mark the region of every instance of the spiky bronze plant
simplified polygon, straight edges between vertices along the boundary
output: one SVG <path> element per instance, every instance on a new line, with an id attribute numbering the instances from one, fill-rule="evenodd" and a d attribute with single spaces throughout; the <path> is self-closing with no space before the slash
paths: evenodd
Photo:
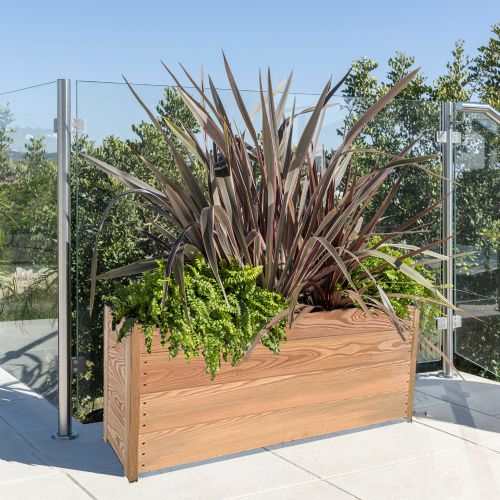
<path id="1" fill-rule="evenodd" d="M 320 176 L 316 163 L 317 142 L 324 114 L 330 100 L 347 76 L 334 86 L 328 81 L 315 106 L 303 111 L 310 116 L 296 143 L 292 139 L 297 115 L 294 102 L 288 115 L 286 106 L 290 92 L 291 74 L 278 94 L 274 88 L 269 70 L 265 89 L 259 75 L 261 127 L 256 130 L 225 56 L 225 71 L 245 129 L 242 133 L 230 120 L 222 100 L 210 77 L 209 92 L 183 69 L 199 97 L 193 97 L 166 66 L 167 71 L 175 80 L 179 94 L 199 124 L 204 137 L 203 144 L 197 136 L 167 120 L 161 125 L 129 83 L 130 89 L 171 148 L 184 183 L 181 187 L 169 179 L 146 158 L 141 158 L 157 179 L 158 187 L 154 187 L 97 159 L 88 157 L 89 162 L 124 184 L 129 189 L 109 203 L 99 227 L 92 265 L 92 296 L 95 290 L 97 263 L 97 242 L 107 214 L 120 199 L 129 195 L 139 195 L 155 216 L 146 233 L 164 246 L 165 253 L 99 275 L 105 279 L 143 272 L 156 266 L 157 259 L 165 259 L 166 275 L 173 273 L 181 288 L 183 263 L 199 251 L 204 255 L 219 283 L 218 262 L 222 259 L 235 259 L 237 263 L 263 267 L 261 286 L 286 295 L 289 306 L 279 319 L 288 315 L 290 322 L 298 308 L 309 310 L 314 306 L 331 309 L 356 305 L 364 309 L 375 308 L 387 313 L 401 333 L 403 324 L 396 315 L 386 294 L 377 282 L 377 274 L 384 266 L 393 266 L 422 286 L 432 291 L 439 302 L 453 308 L 432 283 L 404 261 L 405 257 L 431 253 L 433 259 L 443 259 L 440 255 L 429 251 L 440 242 L 420 248 L 401 245 L 408 253 L 398 258 L 379 250 L 382 245 L 390 245 L 440 202 L 434 202 L 422 213 L 382 237 L 373 245 L 368 244 L 377 233 L 377 227 L 409 168 L 425 168 L 422 164 L 436 156 L 408 157 L 414 144 L 410 144 L 398 155 L 378 153 L 385 162 L 366 175 L 357 175 L 351 159 L 357 152 L 353 144 L 360 131 L 414 78 L 418 70 L 412 71 L 369 108 L 348 132 Z M 383 184 L 392 183 L 387 195 L 372 217 L 364 219 L 364 214 Z M 372 284 L 370 292 L 356 287 L 351 275 L 360 269 Z M 165 133 L 162 125 L 166 125 L 186 148 L 189 159 L 179 151 Z M 195 161 L 206 169 L 206 184 L 201 183 L 192 173 Z M 369 257 L 377 257 L 385 263 L 377 269 L 369 270 L 362 262 Z"/>

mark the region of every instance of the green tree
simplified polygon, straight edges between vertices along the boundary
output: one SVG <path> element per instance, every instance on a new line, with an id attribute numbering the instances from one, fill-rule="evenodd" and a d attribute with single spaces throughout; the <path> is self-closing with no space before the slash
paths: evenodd
<path id="1" fill-rule="evenodd" d="M 447 72 L 443 75 L 439 76 L 434 83 L 434 87 L 431 92 L 433 98 L 437 101 L 451 101 L 458 102 L 467 101 L 471 98 L 472 90 L 471 86 L 472 76 L 470 70 L 471 60 L 469 56 L 465 53 L 463 40 L 458 40 L 455 44 L 455 46 L 451 53 L 453 59 L 446 64 Z"/>
<path id="2" fill-rule="evenodd" d="M 472 262 L 467 261 L 470 271 L 463 269 L 457 276 L 457 294 L 460 301 L 476 303 L 500 304 L 500 281 L 499 214 L 500 170 L 498 160 L 499 143 L 498 128 L 493 129 L 473 115 L 463 117 L 454 125 L 462 133 L 463 143 L 457 148 L 456 163 L 457 176 L 456 193 L 457 240 L 461 249 L 479 251 Z M 413 154 L 420 154 L 440 151 L 433 139 L 434 134 L 439 128 L 439 101 L 459 101 L 479 100 L 500 109 L 500 24 L 494 24 L 490 38 L 473 57 L 466 53 L 464 42 L 460 40 L 456 42 L 445 72 L 430 83 L 423 77 L 415 81 L 376 119 L 366 126 L 355 146 L 362 148 L 372 147 L 396 153 L 405 145 L 420 137 Z M 381 92 L 404 74 L 414 63 L 414 59 L 397 52 L 388 62 L 389 70 L 382 82 L 374 75 L 378 67 L 377 62 L 364 58 L 354 62 L 353 73 L 349 78 L 345 89 L 347 116 L 344 127 L 338 131 L 343 134 L 362 111 L 367 108 Z M 440 198 L 440 177 L 415 172 L 400 187 L 398 195 L 387 212 L 389 216 L 380 226 L 380 230 L 389 229 L 393 222 L 399 223 L 411 217 L 431 201 Z M 492 369 L 492 361 L 500 357 L 499 317 L 492 315 L 480 327 L 475 320 L 466 319 L 460 336 L 461 347 L 471 358 Z M 441 232 L 440 215 L 438 210 L 421 222 L 423 233 L 408 236 L 409 241 L 421 244 L 438 239 Z M 357 156 L 354 162 L 359 176 L 377 166 L 377 157 L 366 153 Z M 440 174 L 439 160 L 429 163 L 429 169 Z M 492 261 L 496 253 L 496 265 Z"/>
<path id="3" fill-rule="evenodd" d="M 16 175 L 7 182 L 0 186 L 0 191 L 3 195 L 3 202 L 8 206 L 4 208 L 4 216 L 0 222 L 6 244 L 15 250 L 19 258 L 40 266 L 52 266 L 56 265 L 57 229 L 56 207 L 57 195 L 57 168 L 55 162 L 46 158 L 43 139 L 35 136 L 29 140 L 25 147 L 27 151 L 23 159 L 14 165 Z"/>
<path id="4" fill-rule="evenodd" d="M 0 184 L 0 232 L 5 254 L 0 256 L 1 264 L 0 272 L 4 277 L 4 284 L 10 292 L 3 298 L 1 306 L 3 317 L 17 319 L 51 318 L 56 313 L 57 303 L 57 277 L 56 273 L 57 253 L 57 226 L 56 207 L 57 169 L 54 161 L 47 159 L 43 138 L 33 137 L 25 144 L 26 153 L 21 160 L 9 161 L 7 177 Z M 27 287 L 18 288 L 16 282 L 11 280 L 12 273 L 18 266 L 32 272 L 32 280 Z"/>
<path id="5" fill-rule="evenodd" d="M 491 29 L 492 35 L 486 45 L 481 46 L 478 50 L 478 54 L 474 59 L 471 67 L 473 86 L 474 91 L 481 101 L 489 104 L 500 111 L 500 23 L 495 23 Z"/>
<path id="6" fill-rule="evenodd" d="M 14 129 L 10 126 L 14 121 L 14 119 L 8 103 L 5 105 L 0 105 L 0 182 L 5 182 L 5 180 L 8 176 L 10 172 L 10 160 L 8 154 L 9 148 L 13 141 L 11 134 Z"/>
<path id="7" fill-rule="evenodd" d="M 439 124 L 439 106 L 431 101 L 432 89 L 424 75 L 419 75 L 400 95 L 397 99 L 366 126 L 355 143 L 357 149 L 372 149 L 397 154 L 414 141 L 421 138 L 414 146 L 411 155 L 417 156 L 435 152 L 434 134 Z M 388 62 L 389 70 L 383 80 L 378 79 L 373 73 L 379 65 L 374 61 L 363 58 L 354 62 L 352 74 L 348 77 L 343 93 L 345 99 L 346 119 L 339 133 L 344 134 L 375 100 L 397 81 L 402 78 L 415 63 L 414 58 L 398 51 Z M 405 179 L 400 186 L 398 194 L 389 208 L 380 226 L 381 231 L 397 226 L 424 210 L 427 205 L 439 196 L 440 184 L 436 177 L 415 169 Z M 439 239 L 440 229 L 437 214 L 429 214 L 425 220 L 419 221 L 422 233 L 411 235 L 411 243 L 420 244 Z M 356 153 L 353 161 L 356 175 L 363 175 L 377 167 L 381 160 L 380 156 L 369 152 Z M 387 188 L 380 192 L 372 207 L 368 208 L 366 216 L 371 217 L 374 209 L 379 206 L 387 192 Z M 428 167 L 436 173 L 440 170 L 438 161 L 429 162 Z M 387 185 L 393 184 L 393 178 Z"/>

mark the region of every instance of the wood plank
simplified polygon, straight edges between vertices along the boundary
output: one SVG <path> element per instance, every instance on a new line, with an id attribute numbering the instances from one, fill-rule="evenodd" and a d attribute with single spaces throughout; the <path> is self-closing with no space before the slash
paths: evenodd
<path id="1" fill-rule="evenodd" d="M 249 358 L 234 367 L 224 362 L 214 381 L 205 371 L 205 362 L 203 358 L 196 358 L 187 362 L 182 354 L 169 361 L 167 349 L 162 352 L 141 355 L 141 394 L 186 387 L 217 384 L 241 380 L 257 379 L 268 376 L 278 376 L 296 373 L 328 369 L 332 370 L 365 365 L 403 360 L 410 360 L 411 342 L 404 343 L 395 331 L 374 333 L 364 332 L 354 337 L 326 337 L 290 340 L 282 344 L 280 354 L 276 355 L 262 345 L 258 345 Z"/>
<path id="2" fill-rule="evenodd" d="M 115 389 L 116 386 L 110 385 L 109 391 L 107 396 L 108 402 L 107 408 L 108 414 L 114 414 L 116 419 L 109 423 L 110 429 L 114 423 L 118 423 L 120 427 L 122 440 L 124 440 L 125 434 L 124 430 L 126 425 L 126 402 L 123 396 L 117 388 Z"/>
<path id="3" fill-rule="evenodd" d="M 325 312 L 316 312 L 304 315 L 294 322 L 292 328 L 287 329 L 287 336 L 291 340 L 319 337 L 345 336 L 353 338 L 364 331 L 368 331 L 372 333 L 383 332 L 393 332 L 398 335 L 394 326 L 391 322 L 387 315 L 373 310 L 373 316 L 365 312 L 359 308 L 349 308 L 349 309 L 329 311 Z M 152 342 L 152 352 L 165 351 L 165 347 L 161 345 L 161 338 L 158 330 L 155 330 Z M 141 332 L 141 343 L 140 341 L 141 354 L 148 354 L 144 342 L 145 337 Z M 359 328 L 362 324 L 362 330 Z"/>
<path id="4" fill-rule="evenodd" d="M 108 430 L 107 434 L 109 443 L 115 452 L 121 463 L 124 464 L 126 455 L 125 448 L 126 447 L 125 438 L 124 411 L 122 413 L 118 413 L 117 407 L 113 405 L 108 405 L 107 410 L 107 414 Z"/>
<path id="5" fill-rule="evenodd" d="M 116 336 L 111 327 L 110 321 L 105 324 L 105 342 L 107 346 L 106 355 L 106 390 L 105 394 L 106 406 L 105 414 L 106 416 L 106 436 L 112 446 L 123 464 L 124 459 L 125 439 L 125 401 L 126 397 L 125 392 L 126 367 L 125 362 L 125 344 L 116 341 Z"/>
<path id="6" fill-rule="evenodd" d="M 140 472 L 163 468 L 284 442 L 353 428 L 406 417 L 406 393 L 398 392 L 382 394 L 343 401 L 322 403 L 262 413 L 254 413 L 239 417 L 202 424 L 192 427 L 182 427 L 140 435 Z"/>
<path id="7" fill-rule="evenodd" d="M 321 403 L 345 400 L 382 393 L 399 391 L 404 394 L 408 387 L 409 367 L 409 360 L 391 364 L 384 364 L 361 368 L 351 367 L 336 371 L 305 372 L 276 377 L 263 377 L 256 379 L 154 393 L 141 396 L 140 419 L 140 433 L 157 431 L 182 426 L 194 426 L 208 422 L 229 419 L 248 414 L 260 413 Z"/>
<path id="8" fill-rule="evenodd" d="M 407 406 L 407 420 L 412 423 L 413 417 L 414 393 L 416 374 L 416 363 L 418 347 L 419 335 L 420 315 L 420 311 L 416 308 L 413 313 L 413 330 L 412 345 L 410 366 L 409 379 L 408 401 Z"/>
<path id="9" fill-rule="evenodd" d="M 138 452 L 139 420 L 139 401 L 140 395 L 139 388 L 140 378 L 139 374 L 140 354 L 139 344 L 140 340 L 139 334 L 141 329 L 138 325 L 134 325 L 131 334 L 124 341 L 126 344 L 126 404 L 125 412 L 126 416 L 125 431 L 125 462 L 124 464 L 125 474 L 130 482 L 137 481 L 138 477 Z"/>
<path id="10" fill-rule="evenodd" d="M 116 414 L 120 414 L 124 417 L 125 401 L 126 397 L 125 392 L 125 383 L 126 371 L 125 360 L 125 349 L 120 345 L 116 346 L 111 346 L 108 352 L 107 398 L 107 408 Z M 122 423 L 124 424 L 124 419 Z"/>
<path id="11" fill-rule="evenodd" d="M 289 332 L 292 339 L 301 339 L 318 337 L 345 336 L 354 338 L 362 332 L 367 331 L 372 333 L 383 332 L 395 332 L 395 327 L 391 322 L 387 315 L 372 310 L 372 314 L 365 312 L 359 308 L 349 308 L 349 309 L 310 313 L 302 316 L 295 322 Z"/>

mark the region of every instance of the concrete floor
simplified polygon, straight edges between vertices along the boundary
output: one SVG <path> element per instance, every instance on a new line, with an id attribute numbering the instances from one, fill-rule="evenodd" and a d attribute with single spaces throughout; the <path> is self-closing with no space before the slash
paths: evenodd
<path id="1" fill-rule="evenodd" d="M 431 374 L 418 376 L 414 424 L 399 422 L 305 440 L 166 470 L 159 473 L 142 475 L 137 483 L 129 484 L 112 449 L 101 440 L 101 424 L 74 424 L 80 436 L 76 441 L 61 442 L 49 439 L 56 426 L 56 409 L 6 372 L 0 369 L 0 499 L 114 499 L 224 499 L 229 498 L 293 500 L 362 498 L 367 499 L 469 499 L 500 499 L 500 384 L 464 374 L 466 381 L 441 379 Z"/>

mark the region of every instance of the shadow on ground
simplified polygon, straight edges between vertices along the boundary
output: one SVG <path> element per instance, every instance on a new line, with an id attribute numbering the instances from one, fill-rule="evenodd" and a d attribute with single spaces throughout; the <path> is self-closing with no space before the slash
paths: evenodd
<path id="1" fill-rule="evenodd" d="M 424 376 L 419 377 L 416 392 L 424 397 L 423 405 L 432 401 L 425 413 L 418 416 L 425 420 L 431 420 L 461 425 L 470 428 L 500 433 L 500 394 L 500 384 L 481 381 L 439 378 L 432 376 Z"/>
<path id="2" fill-rule="evenodd" d="M 123 469 L 111 447 L 102 441 L 102 424 L 85 425 L 73 420 L 73 428 L 79 435 L 78 439 L 66 441 L 52 439 L 52 434 L 57 431 L 57 408 L 22 384 L 4 370 L 0 369 L 0 460 L 31 465 L 38 465 L 93 472 L 99 472 L 119 476 L 123 476 Z"/>
<path id="3" fill-rule="evenodd" d="M 53 319 L 16 321 L 0 322 L 0 367 L 6 370 L 16 379 L 24 383 L 38 393 L 42 395 L 53 404 L 57 404 L 57 321 Z"/>

